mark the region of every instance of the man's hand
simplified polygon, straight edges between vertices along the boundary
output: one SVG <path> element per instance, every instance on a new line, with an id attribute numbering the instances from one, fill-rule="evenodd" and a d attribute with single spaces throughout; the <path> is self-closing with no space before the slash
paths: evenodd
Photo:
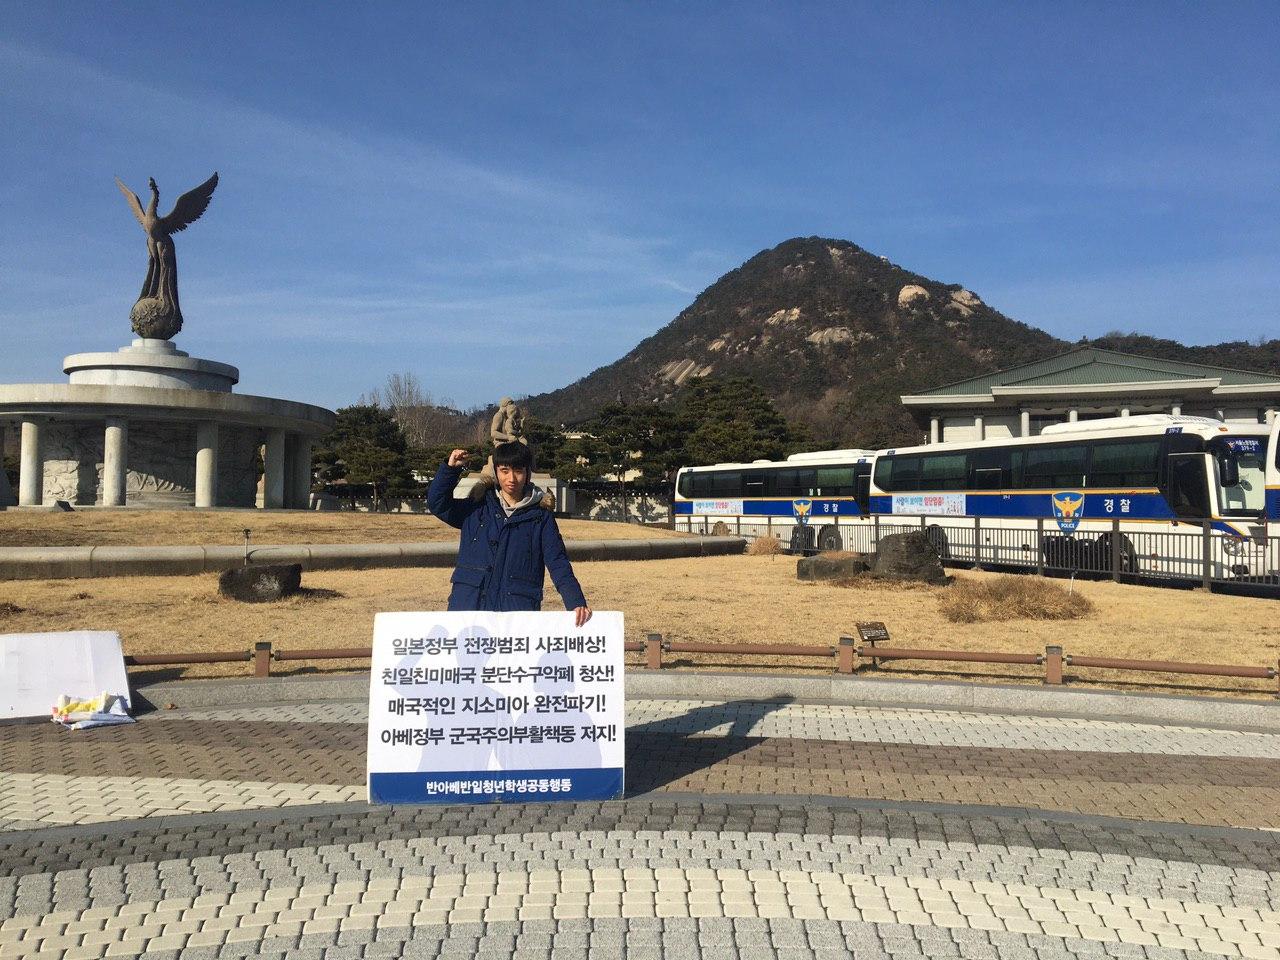
<path id="1" fill-rule="evenodd" d="M 450 454 L 447 462 L 448 466 L 456 468 L 465 466 L 467 460 L 469 455 L 467 449 L 454 449 Z"/>
<path id="2" fill-rule="evenodd" d="M 580 628 L 586 624 L 592 617 L 592 609 L 588 606 L 581 606 L 574 609 L 575 619 L 575 625 Z"/>

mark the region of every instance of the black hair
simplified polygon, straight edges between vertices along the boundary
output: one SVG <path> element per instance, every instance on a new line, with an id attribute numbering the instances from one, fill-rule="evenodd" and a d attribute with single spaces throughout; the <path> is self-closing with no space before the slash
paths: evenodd
<path id="1" fill-rule="evenodd" d="M 517 442 L 505 442 L 495 446 L 493 456 L 493 462 L 495 470 L 501 466 L 524 469 L 531 475 L 533 471 L 534 462 L 532 453 L 527 445 Z"/>

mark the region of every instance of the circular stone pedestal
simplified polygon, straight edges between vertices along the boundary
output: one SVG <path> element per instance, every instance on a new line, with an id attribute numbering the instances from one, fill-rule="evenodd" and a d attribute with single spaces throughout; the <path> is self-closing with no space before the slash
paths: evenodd
<path id="1" fill-rule="evenodd" d="M 20 507 L 63 500 L 77 506 L 254 507 L 257 500 L 258 476 L 262 475 L 262 505 L 272 509 L 307 509 L 310 501 L 312 444 L 333 427 L 334 413 L 319 407 L 280 399 L 233 393 L 240 373 L 232 365 L 191 357 L 166 340 L 140 339 L 113 353 L 88 353 L 69 356 L 63 362 L 70 384 L 0 384 L 0 429 L 21 425 L 21 470 L 17 497 Z"/>
<path id="2" fill-rule="evenodd" d="M 132 344 L 113 353 L 84 353 L 65 357 L 63 370 L 69 375 L 71 384 L 80 384 L 198 390 L 228 393 L 239 380 L 239 369 L 228 364 L 191 357 L 168 340 L 152 339 L 135 339 Z"/>

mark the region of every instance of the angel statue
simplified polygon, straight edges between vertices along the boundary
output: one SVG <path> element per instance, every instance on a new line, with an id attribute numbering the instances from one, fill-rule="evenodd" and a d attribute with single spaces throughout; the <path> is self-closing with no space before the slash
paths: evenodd
<path id="1" fill-rule="evenodd" d="M 170 213 L 162 217 L 157 216 L 159 192 L 154 178 L 148 180 L 151 198 L 144 212 L 140 199 L 117 176 L 116 183 L 146 234 L 149 259 L 148 271 L 140 295 L 131 312 L 132 328 L 139 337 L 169 340 L 181 330 L 183 321 L 178 298 L 176 255 L 172 235 L 183 230 L 198 219 L 207 208 L 218 181 L 216 171 L 207 181 L 179 197 Z"/>

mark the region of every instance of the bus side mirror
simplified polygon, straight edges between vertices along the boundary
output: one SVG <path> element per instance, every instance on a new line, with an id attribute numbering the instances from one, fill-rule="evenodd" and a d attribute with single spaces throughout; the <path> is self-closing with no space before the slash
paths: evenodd
<path id="1" fill-rule="evenodd" d="M 1234 487 L 1240 485 L 1240 477 L 1239 464 L 1236 457 L 1219 457 L 1219 469 L 1221 484 L 1225 487 Z"/>

